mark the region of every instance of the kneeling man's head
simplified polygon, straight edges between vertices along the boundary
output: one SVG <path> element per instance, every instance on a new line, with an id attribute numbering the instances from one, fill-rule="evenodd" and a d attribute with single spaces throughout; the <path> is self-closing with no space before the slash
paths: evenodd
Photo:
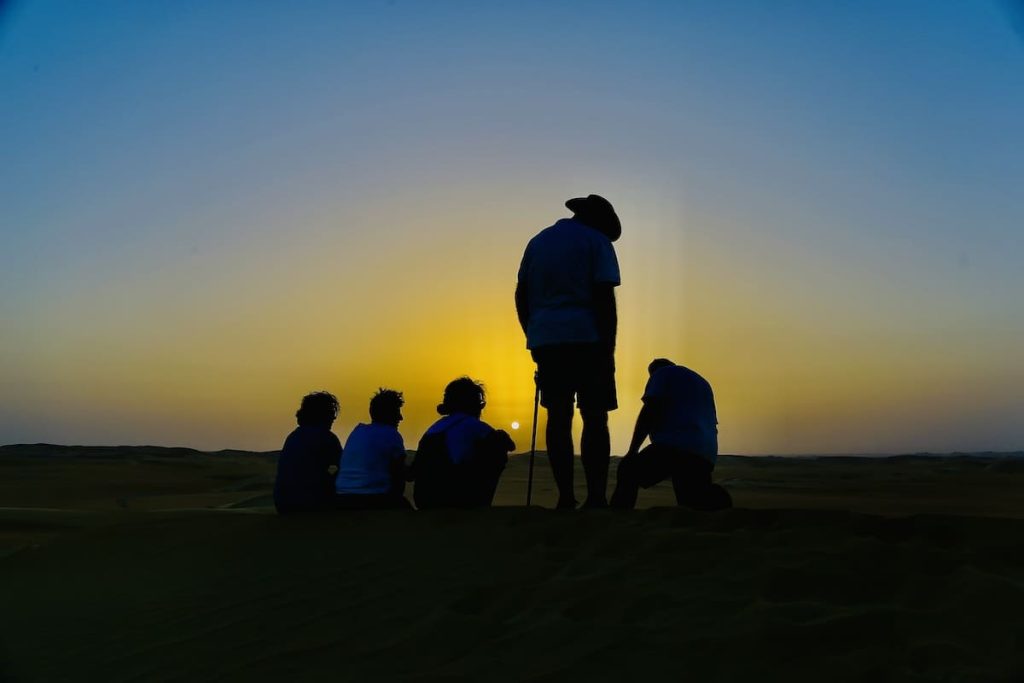
<path id="1" fill-rule="evenodd" d="M 672 366 L 676 365 L 673 361 L 663 358 L 656 358 L 649 364 L 648 369 L 649 375 L 652 375 L 660 368 Z"/>

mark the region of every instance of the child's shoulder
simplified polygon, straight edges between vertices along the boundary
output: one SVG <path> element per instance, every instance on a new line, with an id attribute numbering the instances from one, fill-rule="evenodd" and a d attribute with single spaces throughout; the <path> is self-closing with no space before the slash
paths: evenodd
<path id="1" fill-rule="evenodd" d="M 401 435 L 397 426 L 385 423 L 371 422 L 369 425 L 361 423 L 357 429 L 362 428 L 366 430 L 368 435 L 372 438 L 379 441 L 388 441 L 401 440 Z"/>
<path id="2" fill-rule="evenodd" d="M 472 428 L 478 433 L 482 435 L 486 435 L 495 431 L 495 428 L 481 419 L 473 417 L 472 419 Z"/>

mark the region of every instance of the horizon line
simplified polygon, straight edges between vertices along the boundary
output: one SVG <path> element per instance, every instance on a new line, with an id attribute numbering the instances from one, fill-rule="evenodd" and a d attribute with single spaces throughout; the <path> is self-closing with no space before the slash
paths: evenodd
<path id="1" fill-rule="evenodd" d="M 950 457 L 963 456 L 1024 457 L 1024 449 L 1017 450 L 985 450 L 967 451 L 963 450 L 945 451 L 864 452 L 824 452 L 772 453 L 720 453 L 717 457 L 763 458 L 805 458 L 828 457 L 867 458 L 885 458 L 915 456 Z M 188 446 L 170 446 L 150 444 L 59 444 L 43 442 L 35 443 L 13 443 L 0 445 L 0 449 L 24 447 L 48 447 L 70 449 L 78 448 L 129 449 L 146 449 L 187 450 L 199 453 L 214 454 L 228 452 L 248 453 L 262 455 L 278 453 L 280 449 L 264 450 L 266 451 L 235 448 L 229 448 L 206 450 Z M 510 457 L 529 456 L 529 450 L 510 454 Z M 537 449 L 536 454 L 546 454 L 547 450 Z M 406 449 L 408 453 L 415 453 L 415 449 Z M 625 457 L 613 453 L 611 457 Z M 574 453 L 574 457 L 580 456 Z"/>

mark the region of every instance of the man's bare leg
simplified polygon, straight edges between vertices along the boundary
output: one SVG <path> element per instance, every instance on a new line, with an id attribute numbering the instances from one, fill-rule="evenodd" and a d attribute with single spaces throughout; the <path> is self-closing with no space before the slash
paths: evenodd
<path id="1" fill-rule="evenodd" d="M 583 428 L 581 442 L 581 457 L 587 484 L 588 494 L 583 508 L 603 508 L 608 506 L 606 491 L 610 458 L 610 437 L 608 427 L 608 411 L 582 410 L 581 414 L 583 421 Z"/>
<path id="2" fill-rule="evenodd" d="M 573 454 L 574 448 L 572 436 L 573 407 L 571 403 L 566 405 L 548 407 L 547 412 L 546 437 L 548 454 L 552 472 L 559 492 L 557 507 L 561 509 L 574 509 L 576 505 L 573 477 Z"/>

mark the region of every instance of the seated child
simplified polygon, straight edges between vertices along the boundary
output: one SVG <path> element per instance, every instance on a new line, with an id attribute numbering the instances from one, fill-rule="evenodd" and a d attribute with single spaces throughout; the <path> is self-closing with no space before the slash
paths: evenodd
<path id="1" fill-rule="evenodd" d="M 369 405 L 370 424 L 358 424 L 347 439 L 335 484 L 337 507 L 344 509 L 398 508 L 412 508 L 404 497 L 406 452 L 403 439 L 397 428 L 403 417 L 401 411 L 404 400 L 401 392 L 381 388 L 372 398 Z"/>
<path id="2" fill-rule="evenodd" d="M 296 414 L 298 426 L 286 439 L 279 456 L 273 494 L 276 509 L 280 514 L 326 510 L 333 506 L 334 490 L 334 473 L 342 453 L 340 441 L 330 430 L 339 412 L 339 404 L 336 396 L 323 391 L 308 394 L 304 397 Z"/>
<path id="3" fill-rule="evenodd" d="M 449 383 L 445 389 L 443 401 L 436 409 L 443 417 L 431 426 L 420 441 L 410 476 L 415 480 L 414 499 L 419 509 L 445 507 L 466 508 L 491 506 L 500 475 L 508 461 L 507 453 L 516 447 L 506 432 L 497 430 L 480 420 L 485 403 L 484 386 L 468 377 L 462 377 Z"/>

